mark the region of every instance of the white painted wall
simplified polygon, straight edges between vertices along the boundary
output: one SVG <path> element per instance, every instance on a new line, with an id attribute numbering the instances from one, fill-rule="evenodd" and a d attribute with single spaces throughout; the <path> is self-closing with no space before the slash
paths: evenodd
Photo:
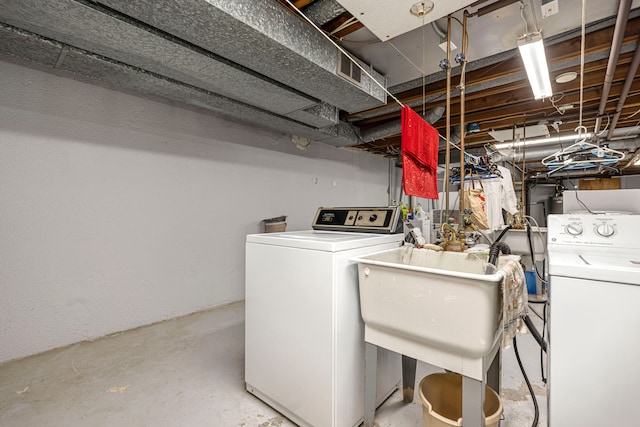
<path id="1" fill-rule="evenodd" d="M 260 219 L 288 214 L 288 230 L 308 229 L 316 209 L 322 205 L 387 205 L 388 162 L 381 157 L 315 143 L 305 152 L 295 149 L 288 136 L 235 124 L 212 115 L 126 94 L 8 60 L 0 64 L 0 362 L 244 299 L 244 235 L 261 231 Z"/>

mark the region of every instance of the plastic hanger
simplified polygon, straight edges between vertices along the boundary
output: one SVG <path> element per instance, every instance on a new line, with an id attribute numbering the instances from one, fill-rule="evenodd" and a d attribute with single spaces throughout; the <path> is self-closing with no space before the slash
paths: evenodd
<path id="1" fill-rule="evenodd" d="M 609 165 L 614 164 L 624 159 L 625 154 L 621 152 L 605 146 L 600 146 L 586 141 L 586 138 L 583 138 L 573 144 L 546 157 L 542 160 L 542 164 L 554 172 L 561 169 L 566 170 L 585 169 L 599 166 L 600 165 Z"/>

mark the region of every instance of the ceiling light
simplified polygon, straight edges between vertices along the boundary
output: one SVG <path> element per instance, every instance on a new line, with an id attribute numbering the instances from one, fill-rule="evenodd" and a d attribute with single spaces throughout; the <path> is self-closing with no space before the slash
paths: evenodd
<path id="1" fill-rule="evenodd" d="M 574 141 L 579 138 L 579 134 L 566 134 L 558 136 L 545 138 L 528 139 L 523 141 L 521 140 L 503 143 L 495 144 L 494 148 L 499 150 L 520 147 L 526 145 L 527 147 L 533 145 L 553 144 L 556 143 L 570 141 Z M 592 133 L 588 133 L 585 135 L 580 136 L 586 139 L 591 138 Z"/>
<path id="2" fill-rule="evenodd" d="M 542 36 L 540 32 L 529 35 L 525 35 L 518 40 L 518 46 L 535 99 L 541 99 L 552 96 L 552 92 Z"/>
<path id="3" fill-rule="evenodd" d="M 572 81 L 576 79 L 577 77 L 577 73 L 572 71 L 570 72 L 566 72 L 559 75 L 555 78 L 556 83 L 567 83 Z"/>
<path id="4" fill-rule="evenodd" d="M 422 17 L 429 13 L 433 10 L 434 6 L 433 2 L 429 0 L 418 2 L 411 6 L 410 13 L 418 17 Z"/>

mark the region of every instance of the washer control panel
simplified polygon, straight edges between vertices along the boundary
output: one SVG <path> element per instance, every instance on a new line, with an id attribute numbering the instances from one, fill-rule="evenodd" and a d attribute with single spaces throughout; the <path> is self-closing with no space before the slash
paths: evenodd
<path id="1" fill-rule="evenodd" d="M 401 214 L 400 207 L 360 208 L 346 208 L 322 207 L 318 209 L 311 228 L 316 230 L 341 231 L 385 233 L 389 234 L 392 233 L 402 232 L 402 225 L 400 220 Z"/>
<path id="2" fill-rule="evenodd" d="M 614 246 L 620 248 L 640 248 L 640 243 L 637 238 L 640 233 L 640 215 L 608 214 L 565 214 L 561 215 L 548 215 L 548 245 L 554 245 Z"/>

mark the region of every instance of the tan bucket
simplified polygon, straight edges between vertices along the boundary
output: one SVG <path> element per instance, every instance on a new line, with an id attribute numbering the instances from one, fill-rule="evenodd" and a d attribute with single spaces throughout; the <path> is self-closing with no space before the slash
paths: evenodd
<path id="1" fill-rule="evenodd" d="M 265 233 L 283 232 L 286 231 L 286 222 L 265 222 L 264 227 L 265 229 Z"/>
<path id="2" fill-rule="evenodd" d="M 423 406 L 423 415 L 424 427 L 439 427 L 462 426 L 462 375 L 455 373 L 436 373 L 423 378 L 419 386 L 420 396 Z M 497 393 L 491 388 L 486 385 L 484 408 L 486 427 L 498 427 L 503 408 L 501 400 Z"/>

